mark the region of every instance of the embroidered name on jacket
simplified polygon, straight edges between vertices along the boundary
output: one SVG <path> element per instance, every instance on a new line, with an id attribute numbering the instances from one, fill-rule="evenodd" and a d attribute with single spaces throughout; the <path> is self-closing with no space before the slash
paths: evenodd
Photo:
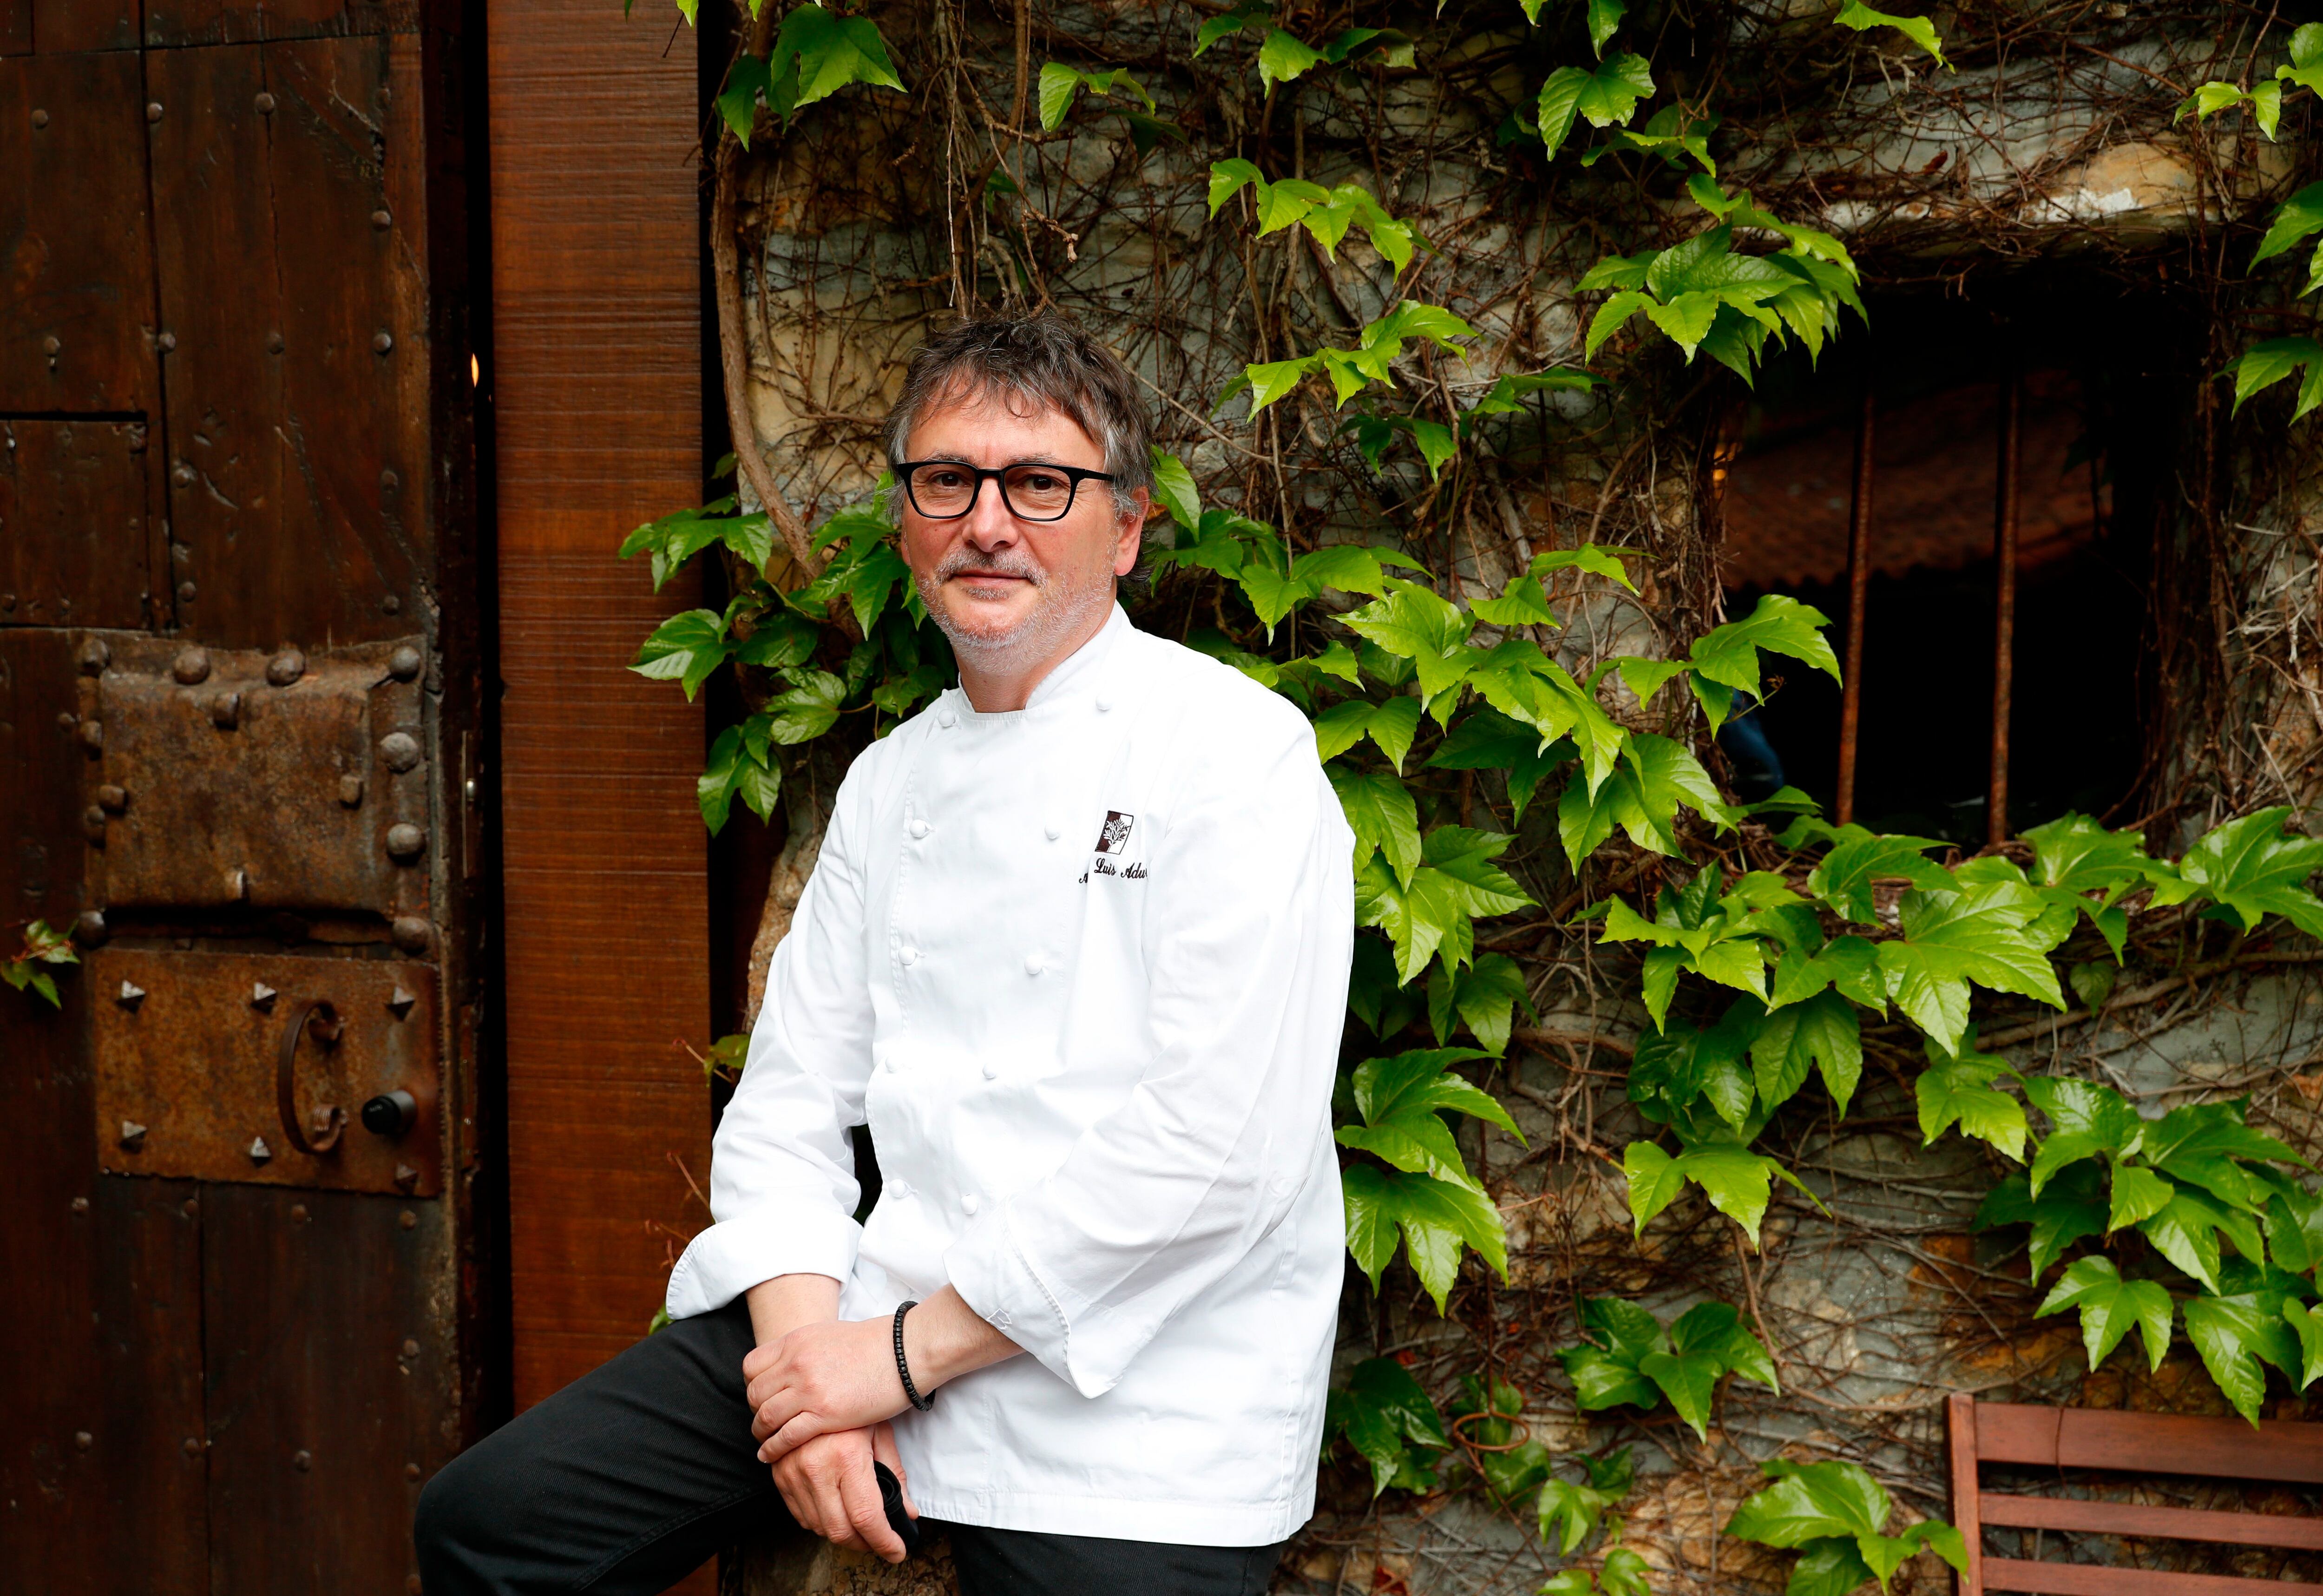
<path id="1" fill-rule="evenodd" d="M 1135 822 L 1135 816 L 1109 810 L 1102 825 L 1089 869 L 1079 879 L 1085 885 L 1092 874 L 1114 876 L 1127 880 L 1144 880 L 1148 870 L 1143 862 L 1132 863 L 1124 867 L 1113 861 L 1126 851 L 1129 838 Z"/>

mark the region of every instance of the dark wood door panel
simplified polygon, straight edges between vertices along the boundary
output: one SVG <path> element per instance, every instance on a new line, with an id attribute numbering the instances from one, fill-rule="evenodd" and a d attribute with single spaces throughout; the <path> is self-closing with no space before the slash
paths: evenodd
<path id="1" fill-rule="evenodd" d="M 0 55 L 111 50 L 134 50 L 138 42 L 139 0 L 0 0 Z"/>
<path id="2" fill-rule="evenodd" d="M 0 626 L 78 626 L 133 629 L 151 625 L 166 609 L 155 601 L 150 573 L 154 540 L 148 516 L 148 428 L 143 423 L 96 420 L 12 420 L 0 416 Z"/>
<path id="3" fill-rule="evenodd" d="M 394 206 L 423 180 L 418 93 L 393 92 L 409 45 L 369 37 L 150 53 L 151 91 L 167 108 L 153 134 L 163 343 L 169 347 L 169 482 L 179 564 L 178 620 L 209 643 L 268 648 L 291 635 L 369 641 L 408 631 L 427 564 L 427 381 L 421 206 Z"/>
<path id="4" fill-rule="evenodd" d="M 16 56 L 0 60 L 0 414 L 92 412 L 133 415 L 152 408 L 154 289 L 146 170 L 147 102 L 140 59 L 133 51 Z"/>
<path id="5" fill-rule="evenodd" d="M 91 1081 L 85 1050 L 91 991 L 84 970 L 60 970 L 61 1012 L 26 995 L 0 989 L 0 1280 L 10 1281 L 10 1310 L 0 1314 L 0 1591 L 59 1590 L 59 1571 L 74 1570 L 75 1591 L 186 1596 L 207 1591 L 197 1234 L 190 1183 L 102 1179 L 87 1143 L 94 1135 Z M 77 805 L 86 756 L 74 713 L 82 677 L 73 637 L 59 629 L 0 630 L 0 928 L 36 916 L 68 926 L 80 909 L 86 850 Z"/>
<path id="6" fill-rule="evenodd" d="M 0 629 L 0 926 L 37 916 L 62 929 L 88 905 L 85 894 L 87 848 L 81 821 L 83 772 L 96 757 L 81 742 L 78 713 L 80 682 L 69 636 L 57 629 Z M 0 1046 L 13 1037 L 15 1019 L 0 1019 Z M 0 1009 L 0 1015 L 19 1016 L 24 1008 L 21 1000 Z"/>
<path id="7" fill-rule="evenodd" d="M 414 32 L 418 27 L 419 0 L 145 0 L 147 43 L 167 47 L 391 32 Z"/>
<path id="8" fill-rule="evenodd" d="M 442 1203 L 344 1193 L 215 1186 L 203 1189 L 204 1280 L 213 1589 L 231 1596 L 401 1596 L 412 1573 L 409 1517 L 420 1485 L 454 1453 L 459 1390 L 451 1294 L 439 1287 L 452 1268 Z"/>

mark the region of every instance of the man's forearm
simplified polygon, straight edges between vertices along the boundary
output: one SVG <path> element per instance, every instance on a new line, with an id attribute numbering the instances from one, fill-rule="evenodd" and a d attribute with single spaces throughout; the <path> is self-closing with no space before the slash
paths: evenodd
<path id="1" fill-rule="evenodd" d="M 906 1316 L 904 1325 L 905 1351 L 915 1381 L 925 1392 L 960 1376 L 1021 1353 L 1024 1349 L 971 1309 L 954 1288 L 945 1285 Z"/>
<path id="2" fill-rule="evenodd" d="M 817 1274 L 789 1274 L 770 1279 L 750 1289 L 746 1295 L 757 1344 L 761 1347 L 770 1346 L 794 1329 L 808 1324 L 831 1321 L 837 1319 L 840 1284 L 831 1277 Z"/>

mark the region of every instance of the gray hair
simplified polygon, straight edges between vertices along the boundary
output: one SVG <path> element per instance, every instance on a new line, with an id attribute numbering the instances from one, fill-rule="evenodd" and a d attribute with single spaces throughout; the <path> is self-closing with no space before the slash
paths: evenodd
<path id="1" fill-rule="evenodd" d="M 1134 378 L 1119 357 L 1066 316 L 1047 310 L 1027 316 L 987 316 L 964 319 L 931 338 L 913 353 L 903 392 L 884 426 L 883 445 L 891 466 L 906 459 L 912 427 L 927 408 L 948 402 L 983 397 L 999 398 L 1016 415 L 1051 408 L 1068 417 L 1101 447 L 1117 513 L 1134 513 L 1136 490 L 1152 488 L 1151 426 Z M 890 515 L 900 512 L 900 493 L 890 499 Z"/>

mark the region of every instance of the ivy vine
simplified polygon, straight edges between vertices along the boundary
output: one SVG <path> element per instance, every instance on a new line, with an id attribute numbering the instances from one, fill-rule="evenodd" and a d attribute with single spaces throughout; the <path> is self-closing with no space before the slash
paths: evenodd
<path id="1" fill-rule="evenodd" d="M 1822 613 L 1779 594 L 1667 651 L 1580 658 L 1559 645 L 1562 627 L 1651 576 L 1633 552 L 1582 538 L 1491 584 L 1398 538 L 1298 539 L 1247 491 L 1206 484 L 1186 458 L 1157 447 L 1143 605 L 1176 619 L 1178 634 L 1301 707 L 1354 832 L 1358 935 L 1337 1119 L 1351 1254 L 1375 1290 L 1399 1259 L 1441 1312 L 1465 1269 L 1508 1275 L 1505 1221 L 1470 1151 L 1487 1127 L 1522 1142 L 1520 1124 L 1488 1087 L 1534 1014 L 1535 990 L 1511 949 L 1538 929 L 1578 936 L 1624 978 L 1645 1023 L 1625 1077 L 1642 1132 L 1615 1149 L 1637 1238 L 1698 1197 L 1755 1250 L 1778 1191 L 1822 1206 L 1767 1133 L 1786 1114 L 1846 1120 L 1866 1080 L 1868 1029 L 1910 1037 L 1921 1063 L 1902 1081 L 1924 1142 L 1973 1141 L 1997 1173 L 1976 1224 L 2022 1243 L 2042 1314 L 2077 1313 L 2092 1370 L 2133 1335 L 2157 1366 L 2180 1326 L 2229 1404 L 2255 1423 L 2272 1369 L 2295 1390 L 2323 1374 L 2323 1208 L 2294 1150 L 2250 1123 L 2245 1101 L 2203 1103 L 2150 1119 L 2107 1083 L 2021 1070 L 1997 1051 L 2027 1010 L 2083 1022 L 2178 982 L 2309 958 L 2278 939 L 2323 936 L 2322 847 L 2273 807 L 2214 826 L 2171 859 L 2139 833 L 2070 813 L 1970 858 L 1942 839 L 1832 823 L 1796 789 L 1738 803 L 1704 762 L 1711 738 L 1791 670 L 1840 674 Z M 1382 189 L 1222 155 L 1207 166 L 1207 224 L 1338 261 L 1357 248 L 1378 313 L 1347 319 L 1347 336 L 1248 362 L 1207 403 L 1268 449 L 1298 445 L 1275 408 L 1329 417 L 1375 473 L 1403 456 L 1434 491 L 1500 436 L 1487 422 L 1561 403 L 1604 405 L 1610 371 L 1674 353 L 1754 381 L 1773 344 L 1817 354 L 1866 312 L 1858 265 L 1833 234 L 1783 216 L 1722 180 L 1709 100 L 1665 91 L 1626 0 L 1517 1 L 1523 19 L 1568 55 L 1509 108 L 1496 137 L 1554 162 L 1632 162 L 1689 229 L 1676 243 L 1601 256 L 1575 286 L 1590 302 L 1566 363 L 1495 371 L 1461 393 L 1433 374 L 1436 356 L 1490 360 L 1475 325 L 1412 289 L 1440 244 Z M 646 639 L 632 668 L 693 693 L 722 670 L 736 673 L 747 712 L 716 735 L 698 791 L 706 826 L 773 814 L 802 748 L 865 746 L 955 680 L 950 656 L 894 547 L 881 487 L 809 528 L 754 445 L 730 461 L 738 493 L 638 527 L 620 553 L 648 557 L 654 585 L 709 557 L 730 600 L 675 616 Z M 1544 1591 L 1639 1596 L 1647 1575 L 1614 1511 L 1634 1483 L 1627 1453 L 1560 1459 L 1522 1433 L 1523 1395 L 1483 1369 L 1440 1401 L 1392 1355 L 1361 1362 L 1332 1399 L 1328 1435 L 1365 1462 L 1376 1493 L 1438 1490 L 1459 1467 L 1500 1503 L 1527 1503 L 1544 1546 L 1570 1559 Z M 1665 1323 L 1634 1301 L 1588 1296 L 1560 1361 L 1584 1411 L 1666 1409 L 1701 1436 L 1728 1381 L 1782 1382 L 1756 1307 L 1704 1299 Z M 729 326 L 743 325 L 730 179 L 737 151 L 816 105 L 905 87 L 870 18 L 768 0 L 752 17 L 720 96 L 719 289 Z M 1796 1554 L 1791 1596 L 1833 1596 L 1887 1579 L 1920 1549 L 1961 1565 L 1960 1536 L 1928 1518 L 1888 1535 L 1895 1504 L 1859 1464 L 1774 1462 L 1726 1533 Z M 1420 28 L 1308 26 L 1314 14 L 1245 0 L 1199 20 L 1188 55 L 1255 76 L 1264 105 L 1319 74 L 1391 75 L 1457 41 Z M 1138 161 L 1189 135 L 1128 64 L 1028 60 L 1020 22 L 1018 89 L 1045 135 L 1128 138 Z M 2291 90 L 2323 88 L 2323 23 L 2293 32 L 2271 78 L 2203 84 L 2180 113 L 2199 119 L 2242 108 L 2272 140 Z M 2301 370 L 2297 414 L 2323 403 L 2323 344 L 2305 335 L 2255 343 L 2233 363 L 2236 403 Z M 1829 21 L 1951 69 L 1932 21 L 1847 3 Z M 2276 211 L 2258 262 L 2323 232 L 2323 183 Z M 747 370 L 728 346 L 729 406 L 748 439 Z M 2155 986 L 2116 988 L 2141 954 L 2178 972 Z M 996 160 L 986 197 L 1016 183 Z M 2320 245 L 2301 294 L 2323 284 Z"/>

